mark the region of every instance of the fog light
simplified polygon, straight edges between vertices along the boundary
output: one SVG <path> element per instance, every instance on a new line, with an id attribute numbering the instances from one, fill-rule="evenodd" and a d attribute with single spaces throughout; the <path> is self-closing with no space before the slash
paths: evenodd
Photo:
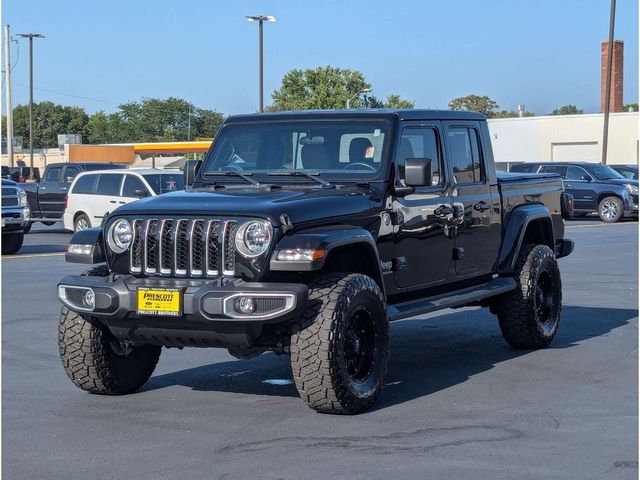
<path id="1" fill-rule="evenodd" d="M 82 302 L 85 307 L 89 309 L 94 309 L 95 307 L 95 295 L 93 290 L 87 289 L 84 294 L 82 300 Z"/>
<path id="2" fill-rule="evenodd" d="M 235 309 L 238 313 L 245 314 L 252 314 L 255 310 L 255 303 L 253 299 L 249 297 L 239 297 L 235 302 Z"/>

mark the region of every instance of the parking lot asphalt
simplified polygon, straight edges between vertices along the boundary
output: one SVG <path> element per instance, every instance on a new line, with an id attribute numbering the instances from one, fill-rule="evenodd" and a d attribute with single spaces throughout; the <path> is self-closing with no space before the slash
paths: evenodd
<path id="1" fill-rule="evenodd" d="M 269 354 L 247 361 L 236 360 L 221 349 L 164 350 L 155 374 L 139 393 L 120 397 L 93 396 L 78 390 L 66 377 L 57 354 L 57 317 L 60 307 L 55 296 L 55 284 L 62 274 L 83 271 L 83 266 L 65 264 L 61 253 L 70 236 L 57 226 L 33 228 L 18 256 L 2 257 L 2 473 L 12 479 L 207 479 L 446 478 L 625 479 L 638 477 L 638 224 L 632 221 L 608 226 L 591 219 L 568 222 L 566 236 L 576 241 L 575 253 L 559 261 L 563 280 L 563 314 L 558 334 L 550 349 L 519 352 L 508 347 L 502 339 L 496 320 L 487 310 L 473 308 L 450 310 L 392 324 L 392 353 L 386 385 L 373 409 L 353 418 L 315 414 L 299 400 L 291 380 L 288 357 Z"/>

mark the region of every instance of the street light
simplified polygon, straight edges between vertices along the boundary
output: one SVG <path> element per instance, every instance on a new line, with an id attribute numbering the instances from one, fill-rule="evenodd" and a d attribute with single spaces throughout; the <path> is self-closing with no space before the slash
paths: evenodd
<path id="1" fill-rule="evenodd" d="M 29 131 L 30 153 L 30 169 L 29 178 L 33 180 L 34 178 L 33 149 L 33 38 L 46 38 L 42 35 L 37 33 L 28 33 L 24 34 L 17 34 L 21 37 L 29 39 L 29 66 L 30 86 L 29 109 Z"/>
<path id="2" fill-rule="evenodd" d="M 360 95 L 364 93 L 368 93 L 372 91 L 372 88 L 366 88 L 359 91 L 347 100 L 346 107 L 348 109 L 350 108 L 351 102 L 354 99 Z"/>
<path id="3" fill-rule="evenodd" d="M 276 17 L 271 15 L 265 16 L 262 15 L 258 16 L 247 16 L 245 17 L 248 22 L 259 22 L 259 111 L 262 112 L 264 111 L 263 85 L 263 22 L 269 22 L 271 23 L 276 21 Z"/>

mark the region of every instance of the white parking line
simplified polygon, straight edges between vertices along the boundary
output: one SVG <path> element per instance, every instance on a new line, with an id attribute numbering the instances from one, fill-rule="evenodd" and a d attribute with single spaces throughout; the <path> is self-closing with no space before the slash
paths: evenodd
<path id="1" fill-rule="evenodd" d="M 44 253 L 40 254 L 20 255 L 4 255 L 0 258 L 5 259 L 18 259 L 27 258 L 44 257 L 57 256 L 61 256 L 65 255 L 65 252 L 61 252 L 57 253 Z"/>
<path id="2" fill-rule="evenodd" d="M 632 223 L 616 223 L 610 224 L 604 223 L 600 224 L 578 225 L 565 225 L 565 229 L 582 228 L 602 227 L 605 226 L 633 226 L 638 227 L 638 223 L 634 222 Z"/>

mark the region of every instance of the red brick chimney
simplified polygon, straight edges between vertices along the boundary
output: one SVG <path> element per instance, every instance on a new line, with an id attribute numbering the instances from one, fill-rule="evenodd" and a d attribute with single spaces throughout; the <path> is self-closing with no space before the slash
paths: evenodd
<path id="1" fill-rule="evenodd" d="M 623 63 L 624 41 L 614 40 L 610 100 L 610 112 L 623 112 Z M 601 43 L 601 112 L 604 112 L 606 99 L 606 88 L 609 48 L 609 42 L 606 41 Z"/>

